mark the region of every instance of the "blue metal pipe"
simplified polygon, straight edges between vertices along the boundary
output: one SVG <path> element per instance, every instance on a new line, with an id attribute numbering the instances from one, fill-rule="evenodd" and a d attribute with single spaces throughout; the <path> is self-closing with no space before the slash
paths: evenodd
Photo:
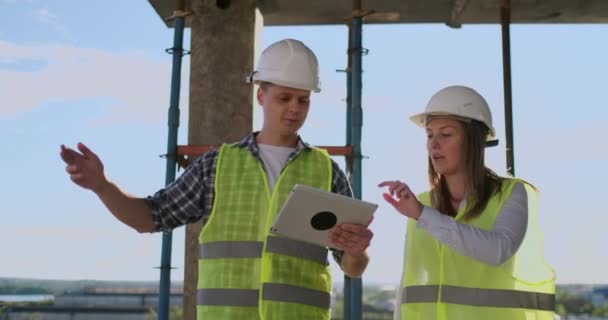
<path id="1" fill-rule="evenodd" d="M 348 34 L 347 63 L 346 76 L 347 74 L 346 83 L 346 107 L 346 145 L 350 145 L 352 141 L 351 132 L 351 125 L 352 103 L 352 89 L 351 91 L 352 83 L 352 56 L 351 51 L 353 47 L 352 38 L 352 24 L 348 24 Z M 347 161 L 346 166 L 347 172 L 351 172 L 351 168 L 352 164 L 350 161 Z"/>
<path id="2" fill-rule="evenodd" d="M 351 97 L 352 101 L 351 124 L 351 142 L 353 146 L 353 171 L 352 186 L 354 195 L 357 199 L 361 199 L 362 195 L 362 174 L 361 162 L 362 156 L 361 147 L 362 125 L 362 56 L 363 52 L 362 41 L 362 17 L 354 17 L 352 22 L 353 24 L 353 39 L 351 75 Z"/>
<path id="3" fill-rule="evenodd" d="M 174 44 L 170 52 L 173 56 L 170 101 L 168 113 L 168 124 L 169 128 L 167 145 L 166 178 L 165 184 L 168 185 L 175 180 L 177 165 L 177 141 L 179 122 L 179 101 L 181 81 L 181 71 L 183 52 L 183 39 L 185 20 L 185 16 L 177 16 L 174 20 Z M 162 246 L 160 272 L 158 320 L 169 320 L 170 277 L 171 265 L 172 231 L 162 233 Z"/>
<path id="4" fill-rule="evenodd" d="M 352 96 L 352 92 L 351 88 L 352 84 L 352 56 L 351 51 L 353 47 L 352 38 L 352 24 L 348 24 L 348 31 L 347 62 L 346 76 L 347 75 L 346 81 L 346 123 L 346 145 L 350 146 L 352 141 L 351 132 Z M 351 319 L 351 278 L 344 274 L 343 303 L 343 319 Z M 346 157 L 346 171 L 350 177 L 352 175 L 352 157 Z"/>
<path id="5" fill-rule="evenodd" d="M 362 18 L 359 14 L 352 18 L 352 25 L 351 29 L 352 35 L 352 46 L 350 50 L 352 59 L 351 72 L 351 87 L 350 85 L 352 103 L 350 127 L 351 143 L 353 148 L 352 165 L 352 175 L 351 182 L 355 198 L 362 199 L 362 166 L 361 162 L 362 158 L 361 146 L 362 126 L 362 57 L 363 53 L 362 40 Z M 362 320 L 362 278 L 350 278 L 350 320 Z"/>

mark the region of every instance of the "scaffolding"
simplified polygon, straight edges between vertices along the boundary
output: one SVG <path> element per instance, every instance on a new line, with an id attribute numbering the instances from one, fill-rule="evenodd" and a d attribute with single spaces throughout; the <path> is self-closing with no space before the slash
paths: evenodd
<path id="1" fill-rule="evenodd" d="M 362 102 L 362 58 L 367 52 L 362 43 L 362 28 L 365 16 L 370 16 L 375 12 L 363 10 L 361 0 L 353 0 L 352 15 L 346 20 L 349 31 L 346 76 L 347 97 L 346 120 L 346 146 L 317 146 L 326 150 L 330 155 L 346 157 L 346 172 L 351 184 L 355 198 L 362 199 L 362 150 L 361 143 L 363 119 Z M 189 14 L 185 11 L 184 0 L 176 0 L 176 11 L 169 19 L 174 22 L 174 46 L 167 51 L 173 55 L 173 66 L 171 86 L 171 96 L 168 117 L 169 130 L 167 150 L 166 185 L 173 181 L 178 167 L 186 167 L 190 160 L 220 146 L 218 145 L 177 145 L 177 132 L 179 124 L 179 99 L 181 64 L 182 57 L 189 52 L 182 48 L 185 17 Z M 511 8 L 510 0 L 501 0 L 500 11 L 502 43 L 504 99 L 507 171 L 511 175 L 515 174 L 513 137 L 510 40 Z M 168 314 L 171 262 L 171 232 L 164 232 L 162 242 L 159 308 L 158 315 L 160 320 L 168 320 Z M 345 275 L 344 288 L 344 319 L 355 320 L 362 320 L 362 278 L 351 278 Z M 448 25 L 456 28 L 460 27 L 460 16 L 466 3 L 454 6 Z M 389 15 L 387 19 L 391 20 L 395 18 Z"/>

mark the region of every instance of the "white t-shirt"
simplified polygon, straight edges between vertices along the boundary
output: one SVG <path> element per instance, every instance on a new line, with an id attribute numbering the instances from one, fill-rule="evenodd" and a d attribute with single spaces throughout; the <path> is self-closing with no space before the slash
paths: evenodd
<path id="1" fill-rule="evenodd" d="M 267 176 L 270 189 L 270 192 L 272 192 L 273 188 L 285 165 L 289 157 L 296 149 L 291 147 L 274 146 L 265 144 L 259 144 L 259 154 L 264 164 Z"/>

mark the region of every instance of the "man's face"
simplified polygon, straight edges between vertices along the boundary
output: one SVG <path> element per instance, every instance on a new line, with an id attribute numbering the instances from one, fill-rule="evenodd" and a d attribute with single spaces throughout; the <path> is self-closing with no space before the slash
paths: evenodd
<path id="1" fill-rule="evenodd" d="M 291 88 L 273 84 L 268 84 L 259 88 L 257 92 L 258 103 L 263 107 L 264 113 L 264 129 L 276 134 L 283 136 L 289 136 L 297 133 L 304 123 L 308 113 L 310 102 L 310 91 Z"/>

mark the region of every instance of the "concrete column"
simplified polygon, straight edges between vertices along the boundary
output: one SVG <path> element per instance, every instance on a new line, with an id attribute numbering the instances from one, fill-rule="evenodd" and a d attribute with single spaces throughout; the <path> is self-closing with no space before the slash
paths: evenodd
<path id="1" fill-rule="evenodd" d="M 253 89 L 251 85 L 244 82 L 245 77 L 253 68 L 256 49 L 256 28 L 261 35 L 262 17 L 256 13 L 256 0 L 221 1 L 215 0 L 191 0 L 191 8 L 193 15 L 189 17 L 191 28 L 191 61 L 189 107 L 189 129 L 188 138 L 189 144 L 218 144 L 238 141 L 252 131 L 253 101 Z M 202 226 L 201 221 L 186 227 L 184 290 L 184 320 L 196 320 L 196 293 L 198 278 L 198 236 Z"/>

